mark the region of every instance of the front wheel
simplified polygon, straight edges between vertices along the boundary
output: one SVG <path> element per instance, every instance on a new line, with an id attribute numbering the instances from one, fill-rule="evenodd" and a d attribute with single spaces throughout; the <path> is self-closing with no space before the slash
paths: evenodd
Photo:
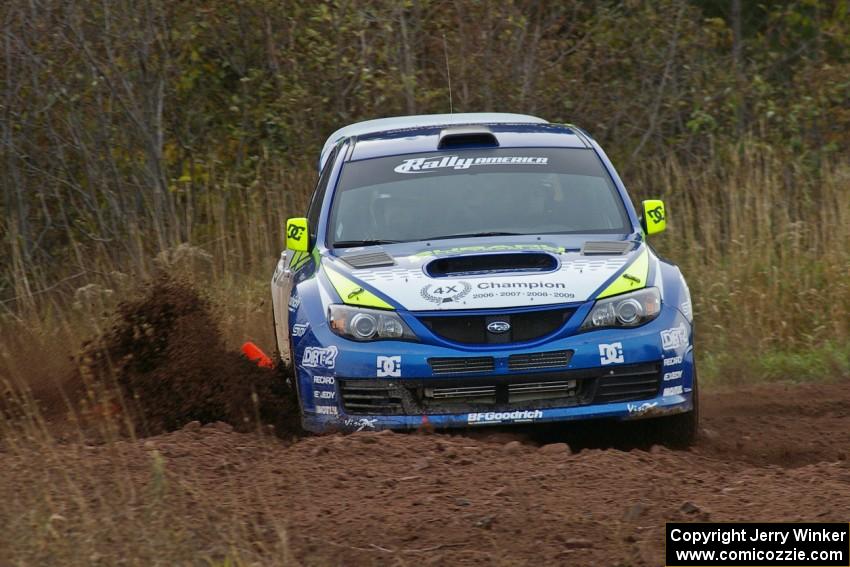
<path id="1" fill-rule="evenodd" d="M 663 444 L 673 448 L 685 449 L 691 446 L 696 442 L 698 435 L 700 414 L 699 407 L 699 392 L 696 368 L 694 368 L 692 393 L 693 399 L 692 411 L 656 419 L 654 425 L 658 434 L 658 438 Z"/>

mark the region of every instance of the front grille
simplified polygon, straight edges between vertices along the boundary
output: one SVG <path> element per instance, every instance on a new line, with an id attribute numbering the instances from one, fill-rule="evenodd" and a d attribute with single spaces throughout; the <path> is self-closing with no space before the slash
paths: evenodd
<path id="1" fill-rule="evenodd" d="M 344 411 L 351 415 L 413 415 L 530 409 L 539 409 L 643 400 L 658 395 L 662 376 L 660 363 L 645 363 L 612 368 L 599 368 L 478 376 L 448 376 L 436 378 L 376 379 L 338 379 Z M 476 359 L 441 359 L 451 361 Z"/>
<path id="2" fill-rule="evenodd" d="M 574 351 L 568 350 L 562 351 L 556 351 L 526 354 L 518 354 L 509 356 L 508 361 L 508 366 L 510 370 L 525 370 L 544 369 L 564 367 L 568 366 Z"/>
<path id="3" fill-rule="evenodd" d="M 487 385 L 483 386 L 453 387 L 431 388 L 424 388 L 424 396 L 437 400 L 462 399 L 472 402 L 482 403 L 495 402 L 496 392 L 496 386 L 492 385 Z"/>
<path id="4" fill-rule="evenodd" d="M 577 389 L 577 380 L 563 380 L 565 381 L 540 382 L 521 384 L 512 384 L 508 386 L 508 398 L 510 403 L 539 400 L 564 398 L 575 396 Z"/>
<path id="5" fill-rule="evenodd" d="M 660 386 L 660 366 L 655 364 L 632 367 L 622 367 L 610 370 L 608 374 L 598 379 L 596 395 L 594 399 L 594 403 L 609 403 L 641 400 L 656 397 Z"/>
<path id="6" fill-rule="evenodd" d="M 457 315 L 447 314 L 420 316 L 419 320 L 436 335 L 451 341 L 467 344 L 500 344 L 535 340 L 555 332 L 566 323 L 574 311 L 570 308 L 551 309 L 494 315 Z M 492 333 L 487 330 L 487 326 L 494 322 L 502 322 L 510 324 L 510 330 L 503 333 Z"/>
<path id="7" fill-rule="evenodd" d="M 346 412 L 354 414 L 403 414 L 402 400 L 399 389 L 393 384 L 385 381 L 367 381 L 348 380 L 341 383 L 341 392 Z"/>
<path id="8" fill-rule="evenodd" d="M 459 374 L 482 373 L 492 372 L 495 367 L 495 362 L 493 357 L 437 357 L 428 359 L 433 375 Z"/>

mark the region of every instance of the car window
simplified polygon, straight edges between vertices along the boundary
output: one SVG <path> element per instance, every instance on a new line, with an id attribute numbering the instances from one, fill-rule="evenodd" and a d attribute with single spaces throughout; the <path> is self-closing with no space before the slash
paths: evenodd
<path id="1" fill-rule="evenodd" d="M 553 149 L 515 148 L 492 150 L 473 150 L 388 157 L 345 163 L 335 197 L 329 226 L 330 242 L 387 240 L 392 241 L 414 241 L 456 235 L 496 232 L 516 234 L 579 233 L 628 233 L 632 231 L 622 200 L 610 177 L 593 151 L 584 149 Z"/>
<path id="2" fill-rule="evenodd" d="M 337 145 L 330 154 L 320 175 L 309 206 L 307 215 L 309 230 L 310 241 L 315 242 L 322 206 L 330 177 L 338 154 L 341 146 Z"/>

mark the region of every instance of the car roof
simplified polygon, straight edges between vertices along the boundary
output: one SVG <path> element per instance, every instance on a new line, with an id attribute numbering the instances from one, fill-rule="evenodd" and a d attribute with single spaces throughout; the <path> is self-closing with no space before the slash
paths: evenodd
<path id="1" fill-rule="evenodd" d="M 527 133 L 533 131 L 546 133 L 548 122 L 541 118 L 529 115 L 506 113 L 456 113 L 393 117 L 365 121 L 346 126 L 334 132 L 327 140 L 320 155 L 319 167 L 321 171 L 333 146 L 341 140 L 355 136 L 360 140 L 376 142 L 392 140 L 392 151 L 387 151 L 386 144 L 374 143 L 364 145 L 359 144 L 356 153 L 360 156 L 352 156 L 352 159 L 435 150 L 441 128 L 446 126 L 469 125 L 515 125 L 513 129 L 495 128 L 494 132 L 519 132 L 523 130 Z M 561 127 L 560 134 L 574 134 L 571 130 Z M 587 147 L 576 137 L 575 143 L 576 147 Z M 503 143 L 500 135 L 500 145 L 528 145 Z M 557 146 L 564 145 L 568 141 L 562 140 Z"/>

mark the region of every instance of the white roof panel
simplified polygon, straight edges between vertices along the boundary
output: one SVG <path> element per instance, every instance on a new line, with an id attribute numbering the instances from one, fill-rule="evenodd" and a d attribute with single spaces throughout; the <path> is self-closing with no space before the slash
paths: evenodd
<path id="1" fill-rule="evenodd" d="M 437 114 L 393 117 L 376 119 L 355 123 L 339 129 L 329 136 L 321 151 L 319 163 L 319 170 L 321 170 L 331 149 L 340 139 L 385 131 L 422 127 L 465 124 L 532 123 L 548 123 L 544 119 L 528 115 L 508 113 L 454 113 L 452 114 Z"/>

